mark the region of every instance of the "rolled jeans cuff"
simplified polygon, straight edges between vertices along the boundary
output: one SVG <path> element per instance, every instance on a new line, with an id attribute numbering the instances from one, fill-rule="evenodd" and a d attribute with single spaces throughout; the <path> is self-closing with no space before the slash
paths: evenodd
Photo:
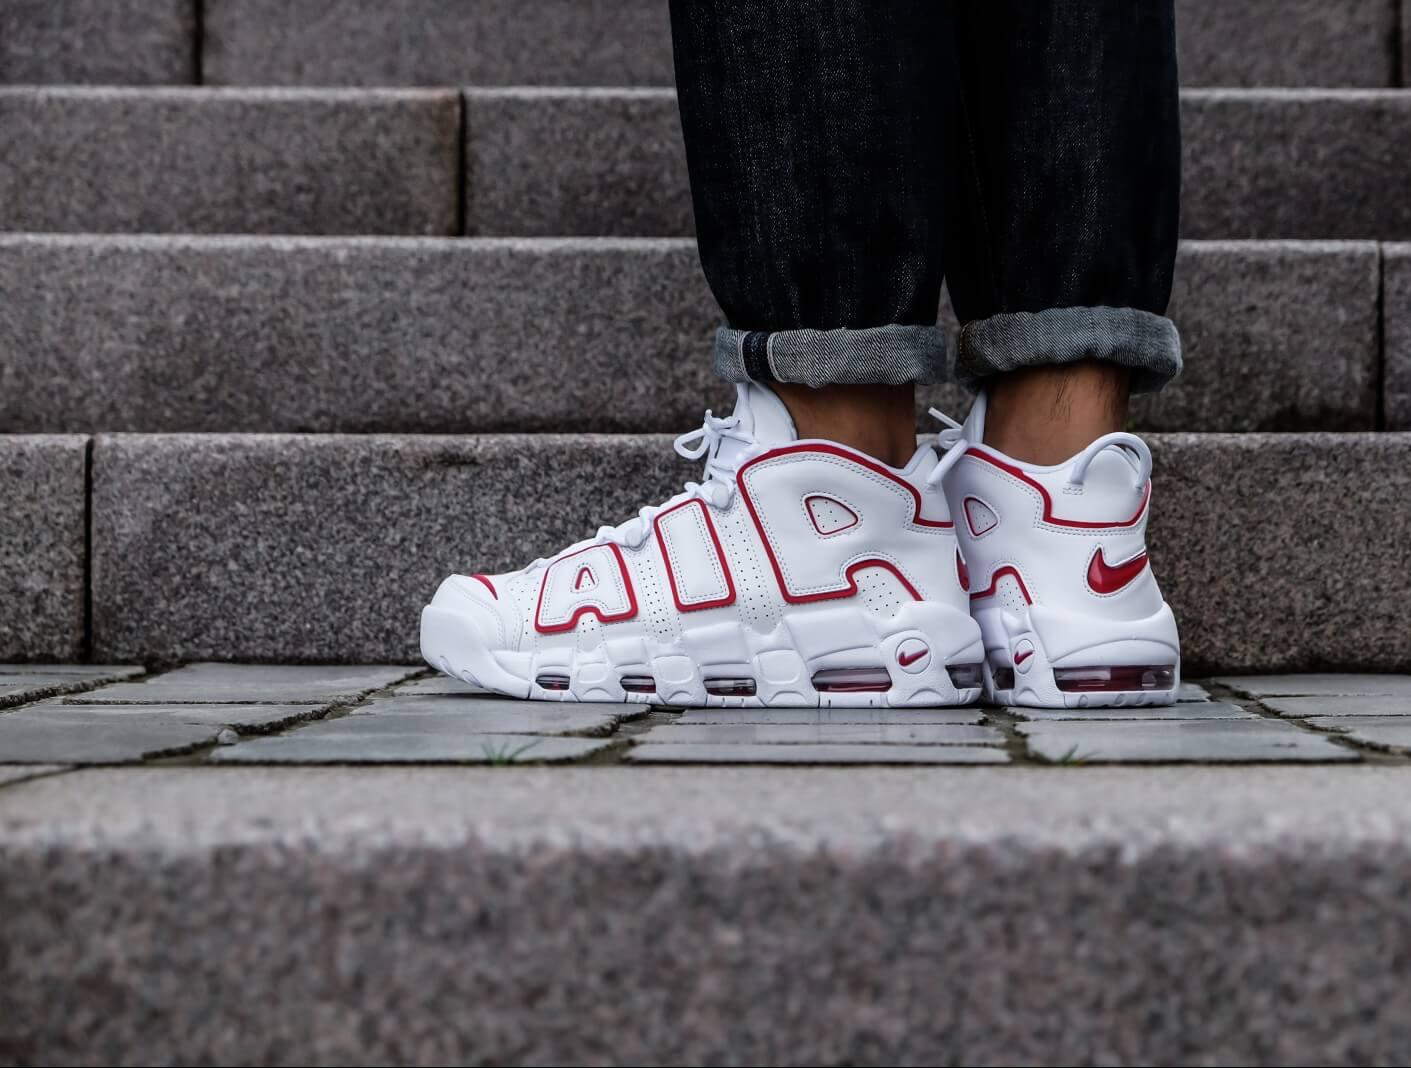
<path id="1" fill-rule="evenodd" d="M 1181 371 L 1182 361 L 1179 333 L 1170 318 L 1133 308 L 1097 307 L 1067 307 L 1036 312 L 1003 313 L 966 324 L 961 330 L 956 371 L 957 379 L 972 389 L 982 388 L 985 378 L 1026 367 L 1056 365 L 1097 359 L 1131 368 L 1131 392 L 1157 392 Z"/>
<path id="2" fill-rule="evenodd" d="M 715 350 L 715 370 L 726 381 L 787 382 L 817 387 L 832 384 L 881 384 L 932 383 L 944 380 L 946 369 L 946 338 L 942 327 L 893 324 L 874 328 L 820 330 L 746 331 L 727 328 L 718 329 Z"/>

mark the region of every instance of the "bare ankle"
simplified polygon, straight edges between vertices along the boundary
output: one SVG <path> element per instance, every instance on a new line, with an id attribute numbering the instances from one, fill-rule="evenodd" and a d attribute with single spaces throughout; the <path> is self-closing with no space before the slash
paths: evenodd
<path id="1" fill-rule="evenodd" d="M 904 467 L 916 450 L 914 385 L 832 385 L 816 388 L 790 383 L 777 383 L 773 388 L 790 412 L 800 437 L 832 440 L 858 450 L 894 467 Z"/>
<path id="2" fill-rule="evenodd" d="M 1119 365 L 1094 361 L 1073 364 L 1028 368 L 997 377 L 987 384 L 988 402 L 985 425 L 985 443 L 1018 460 L 1041 465 L 1059 464 L 1080 451 L 1097 438 L 1126 427 L 1129 395 L 1129 370 Z"/>

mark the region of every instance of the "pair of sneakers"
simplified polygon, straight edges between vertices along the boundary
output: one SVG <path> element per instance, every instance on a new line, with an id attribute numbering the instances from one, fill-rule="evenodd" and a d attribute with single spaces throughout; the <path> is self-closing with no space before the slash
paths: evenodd
<path id="1" fill-rule="evenodd" d="M 1151 454 L 1141 438 L 1121 432 L 1101 437 L 1064 464 L 1046 467 L 1019 462 L 983 444 L 986 400 L 981 394 L 964 426 L 952 422 L 899 469 L 832 441 L 799 439 L 785 405 L 766 386 L 740 384 L 735 411 L 675 440 L 680 456 L 705 460 L 705 476 L 672 499 L 516 572 L 450 576 L 421 614 L 421 651 L 431 666 L 472 685 L 521 698 L 721 706 L 960 706 L 977 700 L 1042 707 L 1167 704 L 1174 701 L 1180 677 L 1177 627 L 1149 566 L 1144 540 L 1150 504 Z"/>

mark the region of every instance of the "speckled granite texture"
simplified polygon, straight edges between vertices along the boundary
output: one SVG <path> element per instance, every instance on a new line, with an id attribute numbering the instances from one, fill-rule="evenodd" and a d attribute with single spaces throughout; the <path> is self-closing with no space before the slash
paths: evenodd
<path id="1" fill-rule="evenodd" d="M 681 431 L 699 424 L 702 408 L 728 406 L 731 393 L 711 372 L 708 352 L 719 315 L 700 272 L 694 244 L 684 239 L 450 240 L 0 235 L 0 289 L 14 298 L 0 303 L 0 359 L 9 388 L 0 390 L 0 429 L 32 431 L 79 426 L 114 431 L 331 431 L 476 432 L 512 430 Z M 1171 314 L 1182 331 L 1186 371 L 1160 396 L 1138 399 L 1134 417 L 1141 428 L 1220 430 L 1368 429 L 1375 423 L 1378 251 L 1373 243 L 1187 243 L 1179 251 Z M 920 428 L 937 426 L 924 412 L 931 403 L 960 416 L 969 396 L 950 384 L 922 391 Z M 1402 362 L 1411 380 L 1411 338 Z M 947 304 L 942 320 L 956 329 Z"/>
<path id="2" fill-rule="evenodd" d="M 86 545 L 85 540 L 88 438 L 77 436 L 37 436 L 0 436 L 0 500 L 4 518 L 0 523 L 0 660 L 76 660 L 84 653 L 85 640 Z M 7 373 L 0 368 L 0 391 Z"/>
<path id="3" fill-rule="evenodd" d="M 254 89 L 239 91 L 27 88 L 0 90 L 0 129 L 7 130 L 7 150 L 0 164 L 0 229 L 42 231 L 97 231 L 451 235 L 457 231 L 460 98 L 454 91 L 405 90 L 341 91 Z"/>
<path id="4" fill-rule="evenodd" d="M 196 80 L 196 0 L 6 0 L 0 7 L 0 83 L 44 84 L 48 83 L 127 84 L 182 84 Z"/>
<path id="5" fill-rule="evenodd" d="M 454 570 L 507 570 L 549 553 L 678 490 L 697 468 L 676 459 L 666 438 L 555 436 L 416 437 L 111 435 L 95 441 L 93 637 L 96 655 L 117 660 L 146 657 L 415 662 L 418 612 L 443 577 Z M 1181 624 L 1186 672 L 1408 667 L 1403 605 L 1411 589 L 1411 517 L 1402 473 L 1411 461 L 1411 435 L 1211 435 L 1159 435 L 1150 547 L 1156 571 Z M 1336 547 L 1338 567 L 1328 567 L 1329 547 Z"/>
<path id="6" fill-rule="evenodd" d="M 211 84 L 399 85 L 669 85 L 673 73 L 667 5 L 659 0 L 488 0 L 449 3 L 444 0 L 340 0 L 336 3 L 290 3 L 286 0 L 205 0 L 205 76 Z"/>
<path id="7" fill-rule="evenodd" d="M 1384 402 L 1387 427 L 1391 429 L 1411 429 L 1411 244 L 1389 244 L 1383 246 L 1383 308 L 1385 357 Z"/>
<path id="8" fill-rule="evenodd" d="M 1179 69 L 1184 86 L 1351 86 L 1375 88 L 1392 86 L 1397 38 L 1397 0 L 1246 0 L 1236 3 L 1225 0 L 1175 0 Z"/>
<path id="9" fill-rule="evenodd" d="M 1411 1056 L 1411 990 L 1398 963 L 1411 953 L 1411 776 L 1405 769 L 1113 769 L 845 770 L 632 769 L 444 771 L 266 769 L 75 772 L 0 789 L 0 1059 L 21 1063 L 967 1064 L 1402 1063 Z"/>

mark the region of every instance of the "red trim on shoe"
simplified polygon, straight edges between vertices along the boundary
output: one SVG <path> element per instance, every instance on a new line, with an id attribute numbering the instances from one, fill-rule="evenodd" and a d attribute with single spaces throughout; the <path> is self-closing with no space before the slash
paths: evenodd
<path id="1" fill-rule="evenodd" d="M 965 515 L 967 525 L 972 536 L 977 538 L 995 528 L 998 524 L 998 513 L 986 502 L 972 495 L 964 498 L 962 502 L 962 509 Z M 972 501 L 986 508 L 994 518 L 992 522 L 982 530 L 977 530 L 971 512 L 970 505 Z"/>
<path id="2" fill-rule="evenodd" d="M 693 498 L 658 514 L 653 523 L 658 547 L 666 572 L 677 611 L 685 612 L 732 605 L 736 599 L 736 590 L 731 572 L 709 510 L 703 501 Z M 686 603 L 681 599 L 675 574 L 662 537 L 661 520 L 668 514 L 693 504 L 699 505 L 705 519 L 706 527 L 726 582 L 727 593 L 722 597 L 700 602 Z"/>
<path id="3" fill-rule="evenodd" d="M 1087 583 L 1094 593 L 1105 595 L 1116 593 L 1136 579 L 1146 568 L 1149 562 L 1148 552 L 1144 549 L 1135 556 L 1116 565 L 1107 564 L 1102 546 L 1098 546 L 1091 560 L 1087 573 Z"/>
<path id="4" fill-rule="evenodd" d="M 800 595 L 790 592 L 771 543 L 767 537 L 745 481 L 745 474 L 753 466 L 780 456 L 811 452 L 835 455 L 866 468 L 904 487 L 912 496 L 914 507 L 912 522 L 915 526 L 953 530 L 954 522 L 926 519 L 921 516 L 922 500 L 916 488 L 885 467 L 861 455 L 840 447 L 823 444 L 795 444 L 774 449 L 741 465 L 737 475 L 737 484 L 775 575 L 781 593 L 786 603 L 797 604 L 855 596 L 858 591 L 854 573 L 869 567 L 881 567 L 891 572 L 917 601 L 924 599 L 895 565 L 879 558 L 869 558 L 853 563 L 843 572 L 848 585 L 839 590 Z"/>
<path id="5" fill-rule="evenodd" d="M 606 547 L 610 549 L 616 561 L 623 579 L 628 605 L 624 611 L 615 615 L 606 615 L 598 605 L 581 605 L 566 622 L 561 624 L 545 625 L 541 622 L 543 600 L 548 578 L 553 566 L 561 561 L 600 547 L 596 545 L 589 546 L 557 559 L 545 569 L 536 606 L 535 629 L 540 633 L 558 633 L 574 629 L 582 615 L 592 612 L 603 623 L 619 622 L 633 618 L 638 614 L 638 606 L 630 576 L 620 548 L 614 542 L 606 542 Z"/>
<path id="6" fill-rule="evenodd" d="M 820 536 L 826 537 L 834 535 L 855 527 L 861 521 L 855 511 L 845 504 L 835 498 L 822 494 L 812 494 L 804 498 L 805 508 L 815 529 Z M 852 517 L 852 521 L 828 531 L 823 530 L 820 524 L 811 504 L 812 500 L 821 500 L 840 507 Z"/>
<path id="7" fill-rule="evenodd" d="M 985 590 L 970 594 L 972 600 L 982 599 L 996 594 L 999 579 L 1006 575 L 1012 576 L 1018 584 L 1020 591 L 1027 603 L 1032 604 L 1033 599 L 1018 570 L 1013 565 L 1006 565 L 997 569 L 992 573 L 989 586 Z"/>
<path id="8" fill-rule="evenodd" d="M 1021 480 L 1039 492 L 1043 503 L 1043 522 L 1050 525 L 1084 529 L 1102 529 L 1123 528 L 1135 525 L 1142 519 L 1150 500 L 1152 486 L 1149 478 L 1143 488 L 1142 498 L 1134 515 L 1128 520 L 1116 522 L 1093 522 L 1063 519 L 1053 515 L 1053 502 L 1046 488 L 1021 469 L 998 459 L 986 451 L 972 447 L 967 449 L 966 456 L 972 456 L 990 464 Z"/>
<path id="9" fill-rule="evenodd" d="M 469 576 L 468 577 L 479 581 L 485 585 L 489 590 L 494 598 L 498 600 L 498 594 L 490 579 L 485 575 L 476 573 Z"/>
<path id="10" fill-rule="evenodd" d="M 962 590 L 966 592 L 970 591 L 970 578 L 967 566 L 964 561 L 959 549 L 957 547 L 956 554 L 956 560 L 957 576 Z"/>
<path id="11" fill-rule="evenodd" d="M 591 568 L 585 565 L 581 565 L 577 574 L 573 588 L 576 593 L 583 588 L 583 579 L 586 574 L 591 584 L 595 587 L 597 583 Z"/>

